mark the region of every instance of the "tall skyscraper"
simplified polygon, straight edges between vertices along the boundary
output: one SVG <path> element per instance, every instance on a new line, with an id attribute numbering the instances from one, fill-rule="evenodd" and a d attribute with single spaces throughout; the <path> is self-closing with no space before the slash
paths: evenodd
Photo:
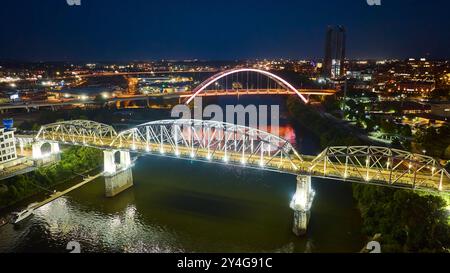
<path id="1" fill-rule="evenodd" d="M 344 71 L 343 67 L 345 58 L 346 48 L 346 32 L 344 26 L 338 26 L 336 27 L 332 26 L 328 26 L 327 30 L 326 35 L 325 56 L 323 70 L 324 68 L 324 76 L 330 78 L 335 79 L 340 77 L 344 75 Z"/>

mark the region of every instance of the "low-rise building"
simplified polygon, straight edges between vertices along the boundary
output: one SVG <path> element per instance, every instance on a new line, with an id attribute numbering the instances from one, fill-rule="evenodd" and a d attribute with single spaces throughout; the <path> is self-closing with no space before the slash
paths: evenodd
<path id="1" fill-rule="evenodd" d="M 435 90 L 435 84 L 434 82 L 414 81 L 408 81 L 406 82 L 402 82 L 398 83 L 395 85 L 398 92 L 400 92 L 406 94 L 412 94 L 426 96 L 430 94 L 431 92 Z"/>

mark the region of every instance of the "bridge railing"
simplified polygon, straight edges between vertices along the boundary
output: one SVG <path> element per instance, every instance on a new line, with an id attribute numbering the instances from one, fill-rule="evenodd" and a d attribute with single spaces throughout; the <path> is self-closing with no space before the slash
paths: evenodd
<path id="1" fill-rule="evenodd" d="M 43 126 L 36 137 L 37 140 L 50 141 L 89 146 L 105 149 L 134 151 L 141 153 L 155 153 L 163 155 L 190 159 L 210 161 L 289 173 L 306 174 L 371 184 L 382 184 L 394 187 L 450 192 L 450 176 L 447 170 L 434 158 L 400 150 L 373 146 L 340 146 L 327 148 L 316 157 L 300 156 L 289 142 L 275 135 L 252 128 L 214 121 L 192 120 L 163 120 L 143 124 L 118 134 L 112 127 L 104 124 L 87 121 L 74 121 L 57 123 Z"/>
<path id="2" fill-rule="evenodd" d="M 340 147 L 330 147 L 325 150 L 311 162 L 310 170 L 314 173 L 318 173 L 326 177 L 333 177 L 351 180 L 351 179 L 371 183 L 384 183 L 388 185 L 416 189 L 433 189 L 441 191 L 450 191 L 450 176 L 446 169 L 436 160 L 431 157 L 412 153 L 396 149 L 392 149 L 384 147 L 366 146 L 358 146 L 348 147 L 342 146 Z"/>

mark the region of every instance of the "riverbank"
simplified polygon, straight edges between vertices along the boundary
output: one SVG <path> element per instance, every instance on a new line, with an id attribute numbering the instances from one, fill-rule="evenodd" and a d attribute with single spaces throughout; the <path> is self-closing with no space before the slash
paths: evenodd
<path id="1" fill-rule="evenodd" d="M 383 252 L 449 252 L 450 246 L 450 227 L 448 223 L 448 216 L 447 203 L 442 197 L 433 195 L 420 195 L 412 191 L 358 184 L 352 184 L 353 196 L 361 213 L 363 220 L 363 232 L 368 239 L 377 234 L 381 234 L 381 241 Z M 367 145 L 363 139 L 351 134 L 322 115 L 311 107 L 302 103 L 296 98 L 290 97 L 287 102 L 287 107 L 293 120 L 307 128 L 319 138 L 322 148 L 329 146 Z"/>
<path id="2" fill-rule="evenodd" d="M 28 198 L 45 191 L 50 191 L 50 188 L 59 185 L 76 177 L 81 173 L 97 168 L 102 163 L 102 156 L 101 152 L 95 149 L 84 147 L 70 147 L 61 154 L 61 161 L 54 165 L 47 167 L 40 168 L 31 173 L 17 176 L 3 181 L 0 185 L 1 189 L 0 194 L 0 209 L 4 209 Z"/>
<path id="3" fill-rule="evenodd" d="M 335 146 L 344 144 L 347 145 L 364 145 L 364 140 L 353 134 L 349 134 L 348 130 L 343 127 L 332 120 L 321 115 L 320 113 L 310 106 L 305 105 L 296 98 L 290 97 L 287 101 L 287 108 L 291 117 L 293 122 L 300 124 L 314 134 L 320 141 L 320 145 L 322 149 L 326 148 L 328 146 Z"/>

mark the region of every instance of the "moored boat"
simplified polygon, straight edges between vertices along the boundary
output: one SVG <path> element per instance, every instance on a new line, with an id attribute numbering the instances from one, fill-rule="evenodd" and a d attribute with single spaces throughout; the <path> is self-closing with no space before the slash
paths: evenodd
<path id="1" fill-rule="evenodd" d="M 27 209 L 23 210 L 24 211 L 12 213 L 12 218 L 11 223 L 16 224 L 26 219 L 31 216 L 34 212 L 35 208 L 34 208 L 36 204 L 32 204 L 28 206 Z"/>

